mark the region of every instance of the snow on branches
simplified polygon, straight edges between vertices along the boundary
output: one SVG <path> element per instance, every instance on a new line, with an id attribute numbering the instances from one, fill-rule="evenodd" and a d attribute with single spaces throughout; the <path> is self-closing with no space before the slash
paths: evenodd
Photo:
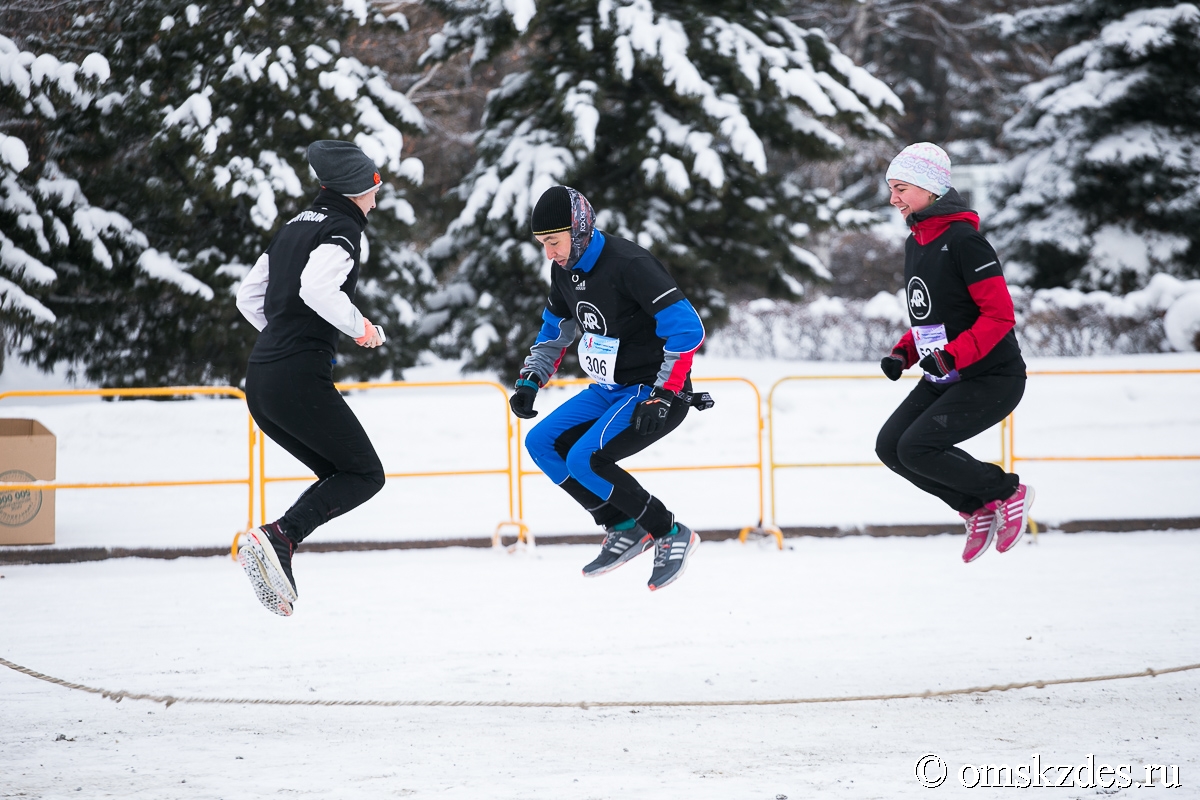
<path id="1" fill-rule="evenodd" d="M 464 203 L 461 212 L 427 254 L 446 274 L 450 289 L 438 296 L 443 319 L 462 318 L 449 334 L 480 366 L 500 358 L 515 363 L 520 332 L 504 337 L 472 335 L 485 324 L 498 331 L 514 331 L 515 313 L 537 312 L 549 266 L 527 234 L 529 213 L 540 194 L 555 183 L 570 183 L 590 198 L 598 213 L 597 225 L 608 232 L 638 242 L 663 260 L 704 316 L 724 313 L 724 286 L 742 284 L 785 295 L 803 291 L 802 281 L 825 273 L 823 264 L 802 242 L 816 230 L 834 224 L 841 206 L 835 197 L 798 184 L 769 162 L 769 158 L 826 158 L 837 154 L 851 136 L 891 136 L 880 116 L 903 108 L 891 90 L 841 53 L 820 31 L 799 28 L 781 15 L 782 5 L 767 2 L 754 12 L 727 18 L 686 3 L 643 0 L 570 0 L 539 8 L 528 21 L 515 19 L 499 2 L 435 2 L 448 21 L 421 58 L 440 61 L 470 50 L 473 60 L 524 37 L 539 48 L 527 71 L 509 75 L 488 99 L 474 167 L 455 191 Z M 537 279 L 497 282 L 497 276 L 515 271 Z"/>
<path id="2" fill-rule="evenodd" d="M 1087 0 L 1013 15 L 1007 27 L 1027 34 L 1035 23 L 1050 25 L 1050 31 L 1083 31 L 1082 39 L 1054 58 L 1052 75 L 1024 89 L 1025 107 L 1006 125 L 1006 136 L 1020 151 L 1010 164 L 1000 211 L 994 220 L 1000 249 L 1011 253 L 1007 267 L 1014 279 L 1039 286 L 1064 284 L 1127 291 L 1143 286 L 1157 270 L 1181 276 L 1200 274 L 1200 97 L 1195 93 L 1200 77 L 1200 8 L 1190 2 L 1129 10 L 1100 0 Z"/>
<path id="3" fill-rule="evenodd" d="M 234 199 L 243 195 L 255 200 L 250 212 L 252 223 L 267 232 L 279 223 L 279 197 L 302 198 L 305 190 L 295 168 L 307 169 L 296 153 L 284 155 L 269 148 L 254 148 L 233 121 L 245 122 L 247 107 L 282 107 L 284 120 L 313 133 L 311 138 L 338 138 L 353 131 L 352 141 L 377 163 L 388 179 L 399 177 L 416 186 L 424 171 L 418 159 L 403 159 L 404 130 L 421 131 L 426 127 L 422 114 L 404 94 L 392 89 L 379 67 L 368 67 L 355 58 L 337 55 L 337 42 L 307 43 L 298 59 L 292 46 L 280 45 L 251 52 L 233 37 L 225 35 L 203 43 L 211 64 L 222 68 L 210 79 L 205 79 L 205 65 L 197 64 L 192 91 L 177 104 L 163 106 L 161 138 L 168 141 L 174 132 L 197 149 L 190 163 L 196 178 Z M 318 109 L 343 121 L 334 130 L 320 131 L 314 120 Z M 399 220 L 412 222 L 412 208 L 400 197 L 393 197 L 390 205 Z"/>
<path id="4" fill-rule="evenodd" d="M 92 206 L 76 181 L 63 176 L 55 162 L 43 159 L 34 164 L 28 143 L 18 136 L 0 134 L 0 218 L 4 223 L 0 236 L 0 316 L 48 325 L 57 321 L 56 315 L 42 301 L 59 276 L 52 264 L 64 262 L 73 267 L 111 269 L 114 263 L 109 246 L 115 242 L 145 246 L 145 239 L 123 215 Z M 87 109 L 95 98 L 95 91 L 110 78 L 109 64 L 103 56 L 90 52 L 80 64 L 61 61 L 51 55 L 23 51 L 9 38 L 0 36 L 0 93 L 6 114 L 33 123 L 56 120 L 63 108 Z M 169 281 L 193 278 L 166 271 L 156 277 Z"/>
<path id="5" fill-rule="evenodd" d="M 309 203 L 319 186 L 305 159 L 306 146 L 318 139 L 352 140 L 377 163 L 383 182 L 372 224 L 371 266 L 358 291 L 359 305 L 390 332 L 393 349 L 370 354 L 372 365 L 364 368 L 357 353 L 345 358 L 348 368 L 364 376 L 404 367 L 416 357 L 405 334 L 421 296 L 432 281 L 427 268 L 403 242 L 404 227 L 416 219 L 406 191 L 423 180 L 423 164 L 404 155 L 405 136 L 425 128 L 422 115 L 381 69 L 366 65 L 341 47 L 356 31 L 408 26 L 402 14 L 379 11 L 369 0 L 291 0 L 287 3 L 197 4 L 179 0 L 132 0 L 118 5 L 67 0 L 60 13 L 75 24 L 42 36 L 44 55 L 19 53 L 8 39 L 0 39 L 0 110 L 42 123 L 37 153 L 29 137 L 25 153 L 7 138 L 0 141 L 0 216 L 4 217 L 3 307 L 55 325 L 23 329 L 18 356 L 47 370 L 61 362 L 84 367 L 89 380 L 114 383 L 238 382 L 254 337 L 233 306 L 233 285 L 267 247 L 274 229 Z M 60 60 L 63 53 L 83 53 L 100 49 L 76 65 Z M 35 279 L 46 275 L 55 271 L 53 298 Z M 37 215 L 21 210 L 33 202 Z"/>

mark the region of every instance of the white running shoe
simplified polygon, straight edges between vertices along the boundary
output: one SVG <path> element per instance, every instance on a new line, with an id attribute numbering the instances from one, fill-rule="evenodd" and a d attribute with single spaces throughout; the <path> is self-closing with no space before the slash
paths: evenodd
<path id="1" fill-rule="evenodd" d="M 296 546 L 283 533 L 277 523 L 271 523 L 245 533 L 239 542 L 238 560 L 250 581 L 258 599 L 267 609 L 282 616 L 290 616 L 293 612 L 293 604 L 298 596 L 291 573 L 291 557 Z"/>

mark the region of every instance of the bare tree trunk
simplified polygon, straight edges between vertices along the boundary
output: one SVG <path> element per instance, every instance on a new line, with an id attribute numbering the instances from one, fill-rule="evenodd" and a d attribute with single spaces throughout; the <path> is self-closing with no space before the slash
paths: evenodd
<path id="1" fill-rule="evenodd" d="M 862 64 L 864 59 L 869 27 L 875 12 L 875 0 L 862 0 L 857 6 L 847 43 L 850 57 L 856 64 Z"/>

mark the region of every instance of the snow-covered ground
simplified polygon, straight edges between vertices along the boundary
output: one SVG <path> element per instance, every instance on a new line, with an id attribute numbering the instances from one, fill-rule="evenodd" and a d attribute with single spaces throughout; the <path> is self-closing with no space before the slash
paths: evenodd
<path id="1" fill-rule="evenodd" d="M 937 698 L 819 704 L 661 707 L 646 701 L 745 701 L 903 693 L 1134 672 L 1200 663 L 1200 531 L 1044 534 L 1008 553 L 961 564 L 961 536 L 790 538 L 783 553 L 759 543 L 707 542 L 677 585 L 648 593 L 649 556 L 597 580 L 579 577 L 594 545 L 545 545 L 513 554 L 468 548 L 298 555 L 296 616 L 282 620 L 259 607 L 241 570 L 229 559 L 121 560 L 61 565 L 0 565 L 0 657 L 63 680 L 112 691 L 206 698 L 393 701 L 624 702 L 634 705 L 606 708 L 292 706 L 118 703 L 0 668 L 0 797 L 238 798 L 279 797 L 634 798 L 1003 797 L 1012 790 L 962 787 L 983 765 L 1047 766 L 1109 765 L 1144 783 L 1146 765 L 1177 767 L 1182 788 L 1128 789 L 1139 796 L 1200 797 L 1200 670 L 1143 678 Z M 58 435 L 60 481 L 236 476 L 245 469 L 245 414 L 235 401 L 3 404 L 5 416 L 37 416 Z M 1185 377 L 1034 377 L 1016 419 L 1018 455 L 1200 453 L 1200 379 Z M 487 390 L 404 390 L 351 397 L 391 470 L 504 467 L 504 404 L 498 392 Z M 244 489 L 60 491 L 59 546 L 225 545 L 245 518 Z M 1200 516 L 1198 461 L 1023 464 L 1019 471 L 1040 489 L 1036 509 L 1047 520 Z M 867 460 L 877 428 L 908 388 L 873 379 L 782 383 L 774 400 L 778 460 Z M 508 511 L 503 477 L 393 480 L 380 498 L 316 534 L 324 540 L 487 536 Z M 938 522 L 954 517 L 879 467 L 780 470 L 777 506 L 784 525 Z M 752 390 L 717 382 L 718 407 L 693 418 L 640 464 L 739 463 L 756 458 Z M 757 520 L 757 483 L 751 470 L 646 474 L 646 480 L 698 529 L 738 527 Z M 765 392 L 784 375 L 871 375 L 874 365 L 701 361 L 696 374 L 745 376 Z M 587 520 L 538 475 L 526 478 L 525 516 L 538 534 L 588 530 Z M 1198 369 L 1200 355 L 1034 362 L 1034 369 Z M 947 764 L 946 784 L 924 789 L 914 774 L 918 759 L 932 752 Z M 274 484 L 268 510 L 277 514 L 302 484 Z M 1089 798 L 1119 790 L 1115 787 L 1057 789 L 1052 797 Z M 271 474 L 300 474 L 274 449 L 267 454 Z M 998 453 L 998 435 L 990 431 L 971 447 L 981 455 Z M 407 375 L 412 381 L 448 377 L 442 367 Z M 552 390 L 538 400 L 544 411 L 567 393 Z"/>
<path id="2" fill-rule="evenodd" d="M 700 359 L 695 370 L 697 389 L 712 391 L 718 402 L 713 410 L 692 413 L 686 423 L 658 446 L 627 461 L 632 468 L 758 463 L 755 385 L 765 408 L 769 389 L 785 376 L 869 376 L 870 380 L 798 380 L 779 384 L 771 404 L 776 462 L 870 462 L 876 466 L 777 470 L 774 521 L 783 527 L 959 523 L 956 514 L 880 467 L 873 453 L 876 432 L 913 384 L 882 379 L 877 364 Z M 472 477 L 392 479 L 377 498 L 319 531 L 322 542 L 490 537 L 497 524 L 510 518 L 507 479 L 507 393 L 485 387 L 369 390 L 349 397 L 390 472 L 483 469 L 502 473 Z M 247 471 L 247 414 L 239 400 L 40 403 L 10 398 L 0 402 L 0 416 L 37 418 L 58 436 L 58 481 L 97 482 L 245 478 Z M 1015 422 L 1017 456 L 1200 455 L 1200 375 L 1032 376 Z M 63 490 L 57 493 L 57 547 L 208 547 L 225 545 L 247 524 L 247 488 L 228 487 Z M 1035 516 L 1042 521 L 1200 517 L 1200 460 L 1101 462 L 1017 462 L 1017 472 L 1039 489 Z M 758 471 L 743 469 L 644 473 L 643 482 L 696 530 L 737 529 L 759 521 Z M 522 468 L 536 472 L 523 478 L 523 517 L 535 535 L 593 532 L 591 519 L 523 457 Z M 1032 360 L 1034 370 L 1200 369 L 1200 354 Z M 268 519 L 277 517 L 304 487 L 303 481 L 268 484 Z M 270 476 L 305 476 L 305 469 L 273 444 L 267 444 L 266 467 Z M 966 445 L 978 457 L 999 458 L 1001 437 L 995 428 Z M 410 370 L 410 382 L 459 379 L 453 364 Z M 536 407 L 544 414 L 578 389 L 552 389 L 541 392 Z M 751 382 L 704 382 L 703 377 L 739 377 Z M 769 522 L 772 504 L 769 480 L 763 504 Z M 770 441 L 763 434 L 763 459 L 770 459 Z"/>
<path id="3" fill-rule="evenodd" d="M 228 559 L 122 560 L 62 565 L 0 566 L 0 656 L 40 672 L 101 689 L 193 697 L 285 700 L 638 701 L 761 700 L 899 693 L 1133 672 L 1200 662 L 1200 532 L 1042 534 L 1037 542 L 961 564 L 961 537 L 789 539 L 786 551 L 728 541 L 703 544 L 681 581 L 657 593 L 647 592 L 648 555 L 601 579 L 583 579 L 578 570 L 594 553 L 588 545 L 553 545 L 514 555 L 471 548 L 298 555 L 295 564 L 300 597 L 294 617 L 281 619 L 259 607 L 241 570 Z M 953 697 L 808 705 L 576 708 L 376 708 L 174 704 L 110 700 L 43 682 L 0 667 L 0 797 L 63 798 L 513 798 L 685 798 L 689 800 L 1012 796 L 1012 790 L 961 787 L 963 766 L 1020 765 L 1126 765 L 1140 783 L 1149 764 L 1176 766 L 1183 788 L 1120 790 L 1119 797 L 1200 797 L 1200 670 L 1143 678 Z M 931 752 L 948 765 L 945 786 L 926 790 L 915 779 L 915 763 Z M 1113 791 L 1055 789 L 1051 797 L 1091 799 Z"/>

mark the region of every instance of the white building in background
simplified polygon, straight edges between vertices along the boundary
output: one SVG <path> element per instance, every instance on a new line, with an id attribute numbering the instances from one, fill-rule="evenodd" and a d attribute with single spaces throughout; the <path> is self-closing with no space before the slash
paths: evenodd
<path id="1" fill-rule="evenodd" d="M 966 205 L 978 212 L 982 223 L 986 226 L 996 209 L 991 196 L 991 190 L 1004 178 L 1006 164 L 975 164 L 973 165 L 952 165 L 952 184 L 962 197 Z"/>

